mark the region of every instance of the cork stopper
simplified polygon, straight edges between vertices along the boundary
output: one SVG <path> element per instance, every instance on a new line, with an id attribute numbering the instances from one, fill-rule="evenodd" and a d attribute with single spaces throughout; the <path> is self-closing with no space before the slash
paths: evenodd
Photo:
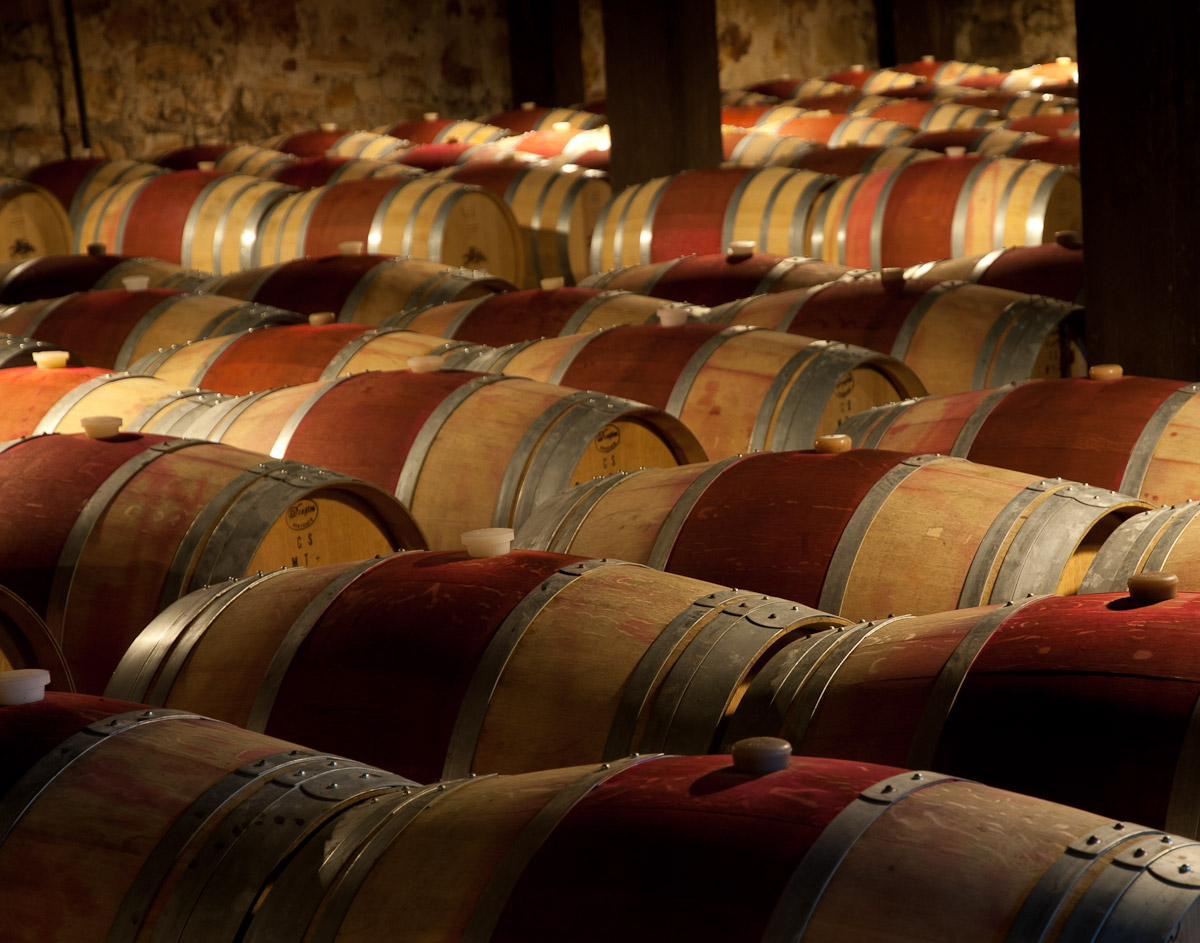
<path id="1" fill-rule="evenodd" d="M 852 440 L 850 436 L 843 434 L 827 434 L 816 438 L 814 444 L 814 450 L 819 453 L 825 454 L 849 451 L 852 447 Z"/>
<path id="2" fill-rule="evenodd" d="M 363 240 L 346 240 L 338 243 L 339 252 L 343 255 L 359 255 L 363 254 L 365 245 Z"/>
<path id="3" fill-rule="evenodd" d="M 1055 242 L 1060 246 L 1065 248 L 1078 250 L 1083 248 L 1083 243 L 1079 233 L 1073 230 L 1063 230 L 1055 233 Z"/>
<path id="4" fill-rule="evenodd" d="M 554 121 L 551 126 L 553 131 L 561 133 L 564 133 L 570 130 L 571 126 L 569 122 L 565 121 Z"/>
<path id="5" fill-rule="evenodd" d="M 966 152 L 965 146 L 959 145 L 950 145 L 945 148 L 944 153 L 946 157 L 957 158 L 965 156 Z"/>
<path id="6" fill-rule="evenodd" d="M 337 130 L 338 126 L 336 122 L 321 122 L 319 125 L 319 129 L 324 132 L 332 132 Z"/>
<path id="7" fill-rule="evenodd" d="M 149 289 L 149 276 L 145 275 L 130 275 L 122 278 L 122 284 L 125 289 L 131 291 L 139 291 Z"/>
<path id="8" fill-rule="evenodd" d="M 439 120 L 440 114 L 436 111 L 429 111 L 424 113 L 423 114 L 423 119 L 430 122 Z"/>
<path id="9" fill-rule="evenodd" d="M 116 437 L 119 433 L 123 420 L 120 416 L 89 416 L 81 418 L 80 423 L 84 433 L 88 438 L 101 440 Z"/>
<path id="10" fill-rule="evenodd" d="M 676 327 L 687 323 L 689 319 L 689 308 L 680 306 L 665 306 L 658 309 L 656 313 L 660 324 L 665 327 Z"/>
<path id="11" fill-rule="evenodd" d="M 33 351 L 32 357 L 36 366 L 40 369 L 58 369 L 65 368 L 68 364 L 70 355 L 68 351 L 62 350 Z"/>
<path id="12" fill-rule="evenodd" d="M 519 104 L 522 111 L 533 111 L 536 107 L 536 102 L 532 101 L 524 101 Z"/>
<path id="13" fill-rule="evenodd" d="M 1102 381 L 1120 379 L 1123 375 L 1123 369 L 1121 365 L 1117 364 L 1097 364 L 1089 367 L 1088 375 L 1089 379 Z"/>
<path id="14" fill-rule="evenodd" d="M 209 160 L 202 160 L 197 162 L 197 169 L 201 171 L 211 171 L 215 170 L 215 161 Z"/>
<path id="15" fill-rule="evenodd" d="M 337 315 L 333 312 L 324 311 L 312 313 L 308 315 L 308 324 L 315 326 L 321 326 L 330 324 L 336 321 Z"/>
<path id="16" fill-rule="evenodd" d="M 461 540 L 470 557 L 489 557 L 507 554 L 511 548 L 511 544 L 515 536 L 513 528 L 493 527 L 469 531 L 461 534 Z"/>
<path id="17" fill-rule="evenodd" d="M 102 256 L 107 254 L 107 247 L 105 243 L 97 242 L 88 244 L 86 251 L 87 255 L 92 256 Z"/>
<path id="18" fill-rule="evenodd" d="M 7 706 L 29 703 L 42 700 L 44 696 L 44 689 L 50 681 L 50 672 L 40 668 L 15 669 L 0 672 L 0 705 Z"/>
<path id="19" fill-rule="evenodd" d="M 789 766 L 792 753 L 792 746 L 790 742 L 781 738 L 760 736 L 742 739 L 734 743 L 731 751 L 733 764 L 737 771 L 757 776 L 767 774 L 785 769 Z"/>
<path id="20" fill-rule="evenodd" d="M 880 272 L 880 278 L 886 285 L 894 287 L 903 287 L 905 280 L 905 268 L 896 266 L 898 267 L 885 267 Z"/>
<path id="21" fill-rule="evenodd" d="M 1176 597 L 1178 592 L 1178 578 L 1175 574 L 1159 571 L 1151 571 L 1134 574 L 1128 578 L 1129 597 L 1136 602 L 1144 604 L 1150 604 L 1165 601 Z"/>
<path id="22" fill-rule="evenodd" d="M 443 365 L 443 361 L 441 357 L 434 355 L 422 355 L 407 358 L 407 365 L 410 371 L 414 373 L 423 373 L 436 372 L 440 371 Z"/>
<path id="23" fill-rule="evenodd" d="M 730 242 L 727 249 L 727 254 L 730 259 L 740 259 L 747 258 L 753 255 L 757 248 L 757 242 L 753 240 L 736 240 Z"/>

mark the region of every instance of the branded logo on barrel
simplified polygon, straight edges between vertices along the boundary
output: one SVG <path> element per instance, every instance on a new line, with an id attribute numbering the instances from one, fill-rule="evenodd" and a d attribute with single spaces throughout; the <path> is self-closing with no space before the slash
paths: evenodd
<path id="1" fill-rule="evenodd" d="M 303 499 L 291 505 L 287 510 L 286 521 L 289 527 L 296 530 L 304 530 L 312 526 L 318 515 L 318 508 L 316 502 L 311 499 Z"/>
<path id="2" fill-rule="evenodd" d="M 602 452 L 611 452 L 619 445 L 621 436 L 620 430 L 615 424 L 608 424 L 597 434 L 595 442 L 598 449 Z"/>

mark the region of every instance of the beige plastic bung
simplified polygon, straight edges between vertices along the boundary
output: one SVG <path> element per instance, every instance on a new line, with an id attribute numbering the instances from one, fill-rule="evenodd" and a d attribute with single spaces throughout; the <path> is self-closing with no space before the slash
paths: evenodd
<path id="1" fill-rule="evenodd" d="M 364 242 L 360 240 L 350 240 L 337 243 L 339 251 L 343 255 L 358 255 L 363 254 L 364 248 Z"/>
<path id="2" fill-rule="evenodd" d="M 1083 249 L 1083 243 L 1079 233 L 1073 230 L 1063 230 L 1055 233 L 1055 241 L 1059 246 L 1070 249 Z"/>
<path id="3" fill-rule="evenodd" d="M 757 243 L 753 240 L 736 240 L 730 242 L 727 249 L 727 256 L 737 259 L 750 257 L 754 254 L 757 248 Z"/>
<path id="4" fill-rule="evenodd" d="M 785 769 L 789 766 L 792 753 L 792 744 L 783 738 L 765 737 L 746 738 L 735 742 L 731 750 L 733 765 L 737 771 L 753 775 L 764 775 Z"/>
<path id="5" fill-rule="evenodd" d="M 817 437 L 814 443 L 814 450 L 819 453 L 825 454 L 849 451 L 852 447 L 852 440 L 850 436 L 843 434 L 828 434 Z"/>
<path id="6" fill-rule="evenodd" d="M 315 326 L 321 326 L 333 323 L 336 319 L 336 314 L 333 312 L 315 312 L 308 315 L 308 324 Z"/>
<path id="7" fill-rule="evenodd" d="M 15 669 L 0 672 L 0 705 L 8 706 L 34 702 L 43 700 L 45 687 L 50 681 L 50 672 L 39 668 Z"/>
<path id="8" fill-rule="evenodd" d="M 321 122 L 319 125 L 320 130 L 324 132 L 332 132 L 336 130 L 338 126 L 336 122 Z"/>
<path id="9" fill-rule="evenodd" d="M 211 171 L 215 170 L 215 161 L 207 160 L 202 160 L 197 162 L 197 169 L 201 171 Z"/>
<path id="10" fill-rule="evenodd" d="M 32 357 L 36 366 L 40 369 L 58 369 L 65 368 L 68 364 L 70 355 L 68 351 L 62 350 L 33 351 Z"/>
<path id="11" fill-rule="evenodd" d="M 461 540 L 470 557 L 487 557 L 508 554 L 515 535 L 513 528 L 493 527 L 469 531 L 461 534 Z"/>
<path id="12" fill-rule="evenodd" d="M 1055 60 L 1056 64 L 1064 66 L 1072 63 L 1073 61 L 1070 56 L 1058 56 Z"/>
<path id="13" fill-rule="evenodd" d="M 561 276 L 552 276 L 540 279 L 539 285 L 542 291 L 551 291 L 565 287 L 565 277 Z"/>
<path id="14" fill-rule="evenodd" d="M 1105 381 L 1117 379 L 1123 377 L 1123 369 L 1121 365 L 1117 364 L 1097 364 L 1089 367 L 1088 377 L 1093 380 Z"/>
<path id="15" fill-rule="evenodd" d="M 434 355 L 421 355 L 407 358 L 407 364 L 410 371 L 414 373 L 423 373 L 436 372 L 440 371 L 443 365 L 443 361 L 441 357 Z"/>
<path id="16" fill-rule="evenodd" d="M 122 278 L 122 284 L 125 289 L 131 291 L 139 291 L 149 289 L 149 276 L 145 275 L 130 275 Z"/>
<path id="17" fill-rule="evenodd" d="M 658 309 L 656 313 L 660 324 L 665 327 L 673 327 L 680 326 L 688 322 L 690 313 L 688 307 L 676 306 L 665 306 Z"/>
<path id="18" fill-rule="evenodd" d="M 552 130 L 560 133 L 564 133 L 570 130 L 571 126 L 569 122 L 565 121 L 556 121 L 552 123 Z"/>
<path id="19" fill-rule="evenodd" d="M 935 61 L 935 56 L 932 54 L 925 54 L 920 57 L 922 62 L 930 63 Z"/>
<path id="20" fill-rule="evenodd" d="M 959 145 L 952 145 L 946 147 L 944 152 L 946 157 L 956 158 L 965 156 L 966 152 L 965 146 Z"/>
<path id="21" fill-rule="evenodd" d="M 1168 600 L 1176 597 L 1178 590 L 1178 578 L 1175 574 L 1159 571 L 1150 571 L 1131 575 L 1128 580 L 1129 594 L 1134 601 L 1142 603 L 1154 603 Z"/>
<path id="22" fill-rule="evenodd" d="M 80 423 L 85 435 L 92 439 L 107 439 L 117 436 L 123 423 L 123 418 L 115 416 L 90 416 L 81 418 Z"/>
<path id="23" fill-rule="evenodd" d="M 426 121 L 435 121 L 439 120 L 439 112 L 435 111 L 428 111 L 423 114 L 423 119 Z"/>
<path id="24" fill-rule="evenodd" d="M 860 63 L 858 64 L 853 64 L 851 67 L 851 71 L 864 71 L 864 65 Z"/>
<path id="25" fill-rule="evenodd" d="M 520 106 L 521 110 L 528 111 L 533 111 L 536 107 L 536 103 L 533 101 L 523 101 Z"/>

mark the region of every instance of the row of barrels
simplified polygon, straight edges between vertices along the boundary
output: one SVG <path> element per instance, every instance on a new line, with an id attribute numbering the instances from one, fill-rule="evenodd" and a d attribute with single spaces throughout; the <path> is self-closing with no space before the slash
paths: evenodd
<path id="1" fill-rule="evenodd" d="M 943 774 L 824 759 L 780 757 L 779 742 L 750 741 L 733 757 L 644 756 L 527 774 L 456 779 L 425 786 L 364 763 L 240 729 L 187 712 L 146 710 L 120 701 L 53 695 L 40 702 L 0 708 L 0 727 L 12 786 L 4 805 L 6 836 L 0 852 L 10 939 L 17 941 L 142 939 L 358 941 L 399 934 L 442 940 L 609 939 L 613 922 L 632 940 L 714 936 L 729 940 L 973 940 L 1121 938 L 1156 943 L 1194 939 L 1196 843 L 1183 836 L 1029 798 Z"/>

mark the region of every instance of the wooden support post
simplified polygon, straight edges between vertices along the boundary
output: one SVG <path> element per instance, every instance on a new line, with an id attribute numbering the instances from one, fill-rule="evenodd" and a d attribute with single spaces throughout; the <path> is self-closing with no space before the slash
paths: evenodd
<path id="1" fill-rule="evenodd" d="M 611 178 L 615 190 L 687 169 L 715 167 L 722 159 L 715 0 L 662 0 L 650 4 L 640 0 L 603 0 L 607 108 L 612 137 Z"/>
<path id="2" fill-rule="evenodd" d="M 540 104 L 559 107 L 577 103 L 584 97 L 579 8 L 578 0 L 510 0 L 508 6 L 510 58 L 513 106 L 522 101 L 534 101 Z"/>
<path id="3" fill-rule="evenodd" d="M 1200 130 L 1193 118 L 1200 100 L 1200 77 L 1195 68 L 1195 38 L 1200 29 L 1200 8 L 1192 3 L 1123 18 L 1119 29 L 1096 5 L 1079 2 L 1076 7 L 1081 94 L 1081 160 L 1088 319 L 1087 342 L 1090 362 L 1120 362 L 1127 373 L 1200 381 L 1200 173 L 1197 168 Z"/>

